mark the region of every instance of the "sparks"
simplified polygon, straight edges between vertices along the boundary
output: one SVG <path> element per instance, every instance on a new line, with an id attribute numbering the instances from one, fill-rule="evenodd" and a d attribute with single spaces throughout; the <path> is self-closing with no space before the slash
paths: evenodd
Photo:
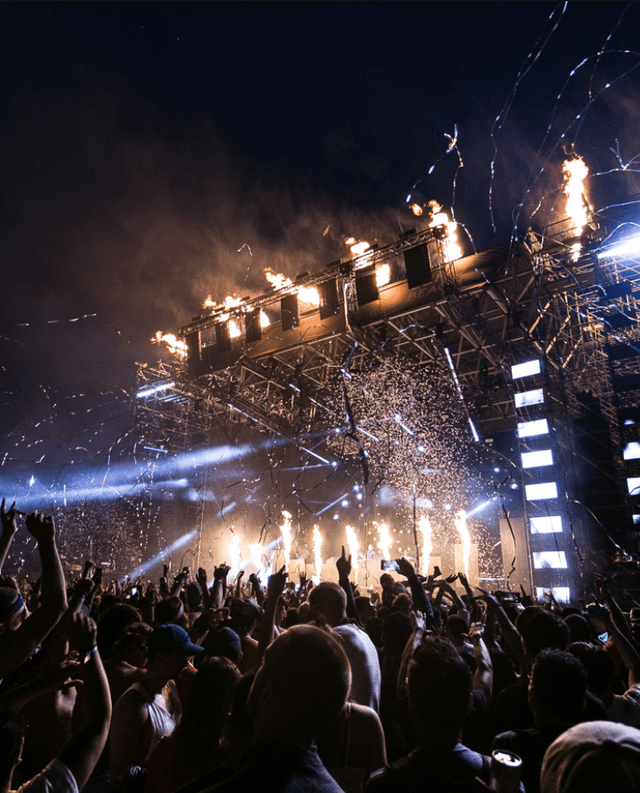
<path id="1" fill-rule="evenodd" d="M 290 566 L 292 542 L 291 530 L 292 528 L 291 523 L 292 515 L 286 511 L 282 512 L 283 523 L 281 526 L 283 544 L 282 548 L 284 557 L 285 568 L 288 572 Z"/>
<path id="2" fill-rule="evenodd" d="M 471 537 L 466 522 L 467 516 L 465 510 L 461 510 L 456 513 L 455 524 L 461 539 L 462 545 L 463 563 L 465 576 L 469 577 L 469 568 L 471 545 Z"/>
<path id="3" fill-rule="evenodd" d="M 421 571 L 422 575 L 427 576 L 429 573 L 429 569 L 430 557 L 433 549 L 432 542 L 432 529 L 429 518 L 421 515 L 418 528 L 422 535 L 422 564 Z"/>
<path id="4" fill-rule="evenodd" d="M 382 523 L 378 525 L 378 535 L 379 533 L 378 546 L 383 560 L 387 560 L 391 559 L 391 552 L 390 548 L 391 544 L 391 540 L 386 523 Z"/>
<path id="5" fill-rule="evenodd" d="M 235 572 L 239 571 L 241 558 L 240 541 L 240 536 L 234 533 L 231 537 L 228 544 L 229 564 L 231 571 Z"/>
<path id="6" fill-rule="evenodd" d="M 322 544 L 323 538 L 317 526 L 314 525 L 313 536 L 314 563 L 317 577 L 322 575 L 322 566 L 323 562 L 321 554 Z"/>
<path id="7" fill-rule="evenodd" d="M 352 559 L 352 568 L 355 574 L 355 583 L 358 584 L 358 560 L 359 546 L 356 533 L 354 529 L 348 525 L 345 528 L 347 539 L 348 552 Z"/>

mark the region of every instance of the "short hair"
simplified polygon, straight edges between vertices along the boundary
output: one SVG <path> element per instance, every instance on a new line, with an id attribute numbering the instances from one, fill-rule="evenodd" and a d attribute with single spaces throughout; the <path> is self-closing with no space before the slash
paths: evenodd
<path id="1" fill-rule="evenodd" d="M 587 673 L 581 662 L 572 653 L 548 647 L 539 653 L 533 665 L 530 684 L 536 698 L 546 713 L 567 722 L 577 721 L 583 709 L 587 683 Z"/>
<path id="2" fill-rule="evenodd" d="M 263 674 L 273 685 L 282 700 L 290 702 L 300 722 L 301 730 L 310 730 L 314 735 L 326 728 L 339 714 L 347 701 L 351 685 L 351 671 L 348 659 L 340 643 L 331 631 L 309 625 L 298 625 L 288 629 L 278 636 L 266 651 L 262 669 L 257 675 Z"/>
<path id="3" fill-rule="evenodd" d="M 466 620 L 462 617 L 456 614 L 453 614 L 448 617 L 445 628 L 455 637 L 460 638 L 469 630 L 469 627 Z"/>
<path id="4" fill-rule="evenodd" d="M 337 622 L 343 619 L 346 613 L 346 595 L 343 589 L 337 584 L 325 581 L 317 585 L 310 593 L 308 599 L 309 605 L 312 612 L 322 606 L 328 613 L 330 621 Z"/>
<path id="5" fill-rule="evenodd" d="M 468 666 L 452 643 L 445 639 L 437 637 L 427 637 L 416 653 L 409 667 L 408 684 L 408 697 L 410 713 L 413 721 L 425 734 L 437 734 L 445 738 L 456 738 L 467 716 L 472 688 L 472 674 Z"/>
<path id="6" fill-rule="evenodd" d="M 528 655 L 535 658 L 542 649 L 551 648 L 566 650 L 570 640 L 570 629 L 566 622 L 560 617 L 545 609 L 538 607 L 529 607 L 519 615 L 516 626 L 524 641 Z"/>
<path id="7" fill-rule="evenodd" d="M 588 685 L 596 692 L 602 692 L 612 685 L 616 674 L 616 664 L 604 647 L 600 647 L 588 642 L 574 642 L 567 647 L 569 652 L 581 661 L 586 670 Z"/>

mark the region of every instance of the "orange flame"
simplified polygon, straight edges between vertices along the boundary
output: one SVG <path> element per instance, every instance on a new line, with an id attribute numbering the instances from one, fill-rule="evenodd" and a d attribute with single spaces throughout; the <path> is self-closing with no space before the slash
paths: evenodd
<path id="1" fill-rule="evenodd" d="M 157 331 L 155 335 L 151 340 L 154 343 L 160 344 L 165 343 L 168 349 L 172 354 L 176 354 L 182 357 L 186 357 L 188 353 L 186 344 L 184 341 L 180 340 L 173 334 L 165 334 L 161 331 Z"/>
<path id="2" fill-rule="evenodd" d="M 378 288 L 379 288 L 389 283 L 391 279 L 391 265 L 387 263 L 378 266 L 376 270 L 376 284 Z"/>
<path id="3" fill-rule="evenodd" d="M 286 286 L 293 285 L 291 279 L 282 274 L 275 273 L 271 268 L 266 268 L 264 271 L 265 279 L 276 289 L 280 289 Z"/>
<path id="4" fill-rule="evenodd" d="M 584 183 L 589 173 L 589 168 L 581 157 L 578 156 L 563 162 L 564 184 L 563 190 L 566 196 L 566 215 L 571 218 L 576 236 L 580 236 L 590 219 L 591 208 L 586 195 Z M 577 243 L 572 246 L 573 254 L 572 259 L 577 260 L 582 246 Z"/>
<path id="5" fill-rule="evenodd" d="M 443 226 L 446 230 L 446 237 L 443 242 L 444 246 L 445 262 L 451 262 L 462 257 L 462 252 L 457 239 L 457 223 L 449 220 L 448 215 L 437 201 L 431 199 L 428 203 L 430 209 L 431 219 L 428 225 L 432 228 Z"/>
<path id="6" fill-rule="evenodd" d="M 286 511 L 282 511 L 282 516 L 284 521 L 281 527 L 283 543 L 284 564 L 287 571 L 289 570 L 291 557 L 292 541 L 291 531 L 292 527 L 291 521 L 292 515 Z"/>

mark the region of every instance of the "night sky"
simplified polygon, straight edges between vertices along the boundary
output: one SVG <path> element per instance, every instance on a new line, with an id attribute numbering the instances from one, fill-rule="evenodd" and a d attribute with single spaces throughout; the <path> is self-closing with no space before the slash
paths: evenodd
<path id="1" fill-rule="evenodd" d="M 76 458 L 95 459 L 130 420 L 128 397 L 134 385 L 135 360 L 153 362 L 165 353 L 148 341 L 157 329 L 172 333 L 199 312 L 204 297 L 263 292 L 265 266 L 290 275 L 316 270 L 345 254 L 344 237 L 351 235 L 386 245 L 409 223 L 404 200 L 409 193 L 439 201 L 450 211 L 455 178 L 455 217 L 466 227 L 465 252 L 507 240 L 512 232 L 552 221 L 562 182 L 561 162 L 573 145 L 590 166 L 592 202 L 610 224 L 635 219 L 638 186 L 632 158 L 639 156 L 640 6 L 626 3 L 432 2 L 32 3 L 0 3 L 1 256 L 3 281 L 0 351 L 3 379 L 2 453 L 10 462 L 35 463 L 42 455 L 34 442 L 42 438 L 48 460 L 77 447 Z M 446 150 L 457 127 L 457 150 Z M 543 197 L 543 206 L 532 219 L 532 207 Z"/>

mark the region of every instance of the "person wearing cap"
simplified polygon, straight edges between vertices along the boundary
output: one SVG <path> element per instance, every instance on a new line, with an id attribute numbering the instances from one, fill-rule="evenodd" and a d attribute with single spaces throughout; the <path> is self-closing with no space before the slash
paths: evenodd
<path id="1" fill-rule="evenodd" d="M 33 512 L 26 517 L 26 527 L 36 541 L 41 563 L 40 606 L 29 616 L 22 596 L 16 588 L 6 586 L 0 587 L 0 680 L 15 670 L 30 657 L 58 622 L 66 610 L 67 606 L 64 576 L 55 541 L 55 525 L 52 517 Z M 17 529 L 15 504 L 6 512 L 3 499 L 0 514 L 4 536 L 9 529 L 13 534 Z"/>
<path id="2" fill-rule="evenodd" d="M 204 650 L 201 646 L 193 644 L 185 630 L 173 623 L 157 627 L 148 637 L 147 649 L 149 662 L 144 676 L 124 693 L 115 705 L 110 734 L 111 756 L 111 790 L 123 789 L 134 778 L 140 778 L 142 787 L 146 763 L 151 753 L 162 736 L 172 732 L 181 715 L 181 705 L 174 682 L 187 665 L 189 658 Z"/>
<path id="3" fill-rule="evenodd" d="M 607 721 L 592 721 L 579 724 L 562 733 L 546 751 L 542 766 L 540 787 L 541 793 L 586 793 L 610 790 L 616 793 L 636 793 L 640 788 L 640 730 L 626 725 Z"/>

